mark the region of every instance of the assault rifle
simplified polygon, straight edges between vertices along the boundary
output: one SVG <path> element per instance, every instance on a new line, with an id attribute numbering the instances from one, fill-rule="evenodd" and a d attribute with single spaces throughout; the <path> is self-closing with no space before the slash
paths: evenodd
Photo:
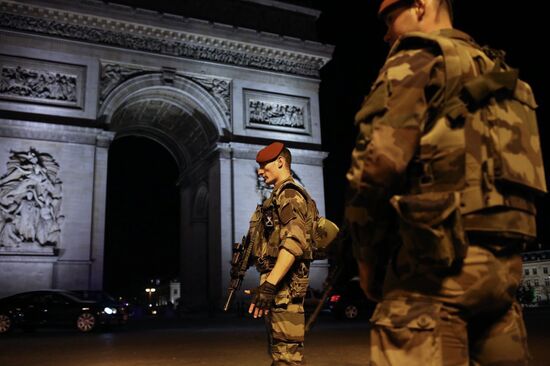
<path id="1" fill-rule="evenodd" d="M 308 319 L 305 326 L 305 332 L 309 331 L 313 325 L 322 309 L 328 297 L 331 293 L 333 289 L 334 284 L 338 282 L 343 270 L 341 266 L 336 265 L 328 274 L 326 279 L 323 285 L 323 292 L 320 300 L 313 312 Z"/>
<path id="2" fill-rule="evenodd" d="M 346 225 L 344 225 L 330 246 L 330 252 L 328 256 L 336 260 L 331 267 L 323 284 L 323 292 L 320 300 L 313 312 L 308 319 L 305 326 L 305 330 L 306 332 L 310 330 L 324 306 L 328 297 L 331 293 L 335 284 L 339 282 L 344 275 L 349 276 L 346 270 L 348 266 L 347 263 L 351 250 L 349 247 L 350 243 L 349 236 L 349 232 Z"/>
<path id="3" fill-rule="evenodd" d="M 243 237 L 241 243 L 234 243 L 232 248 L 231 275 L 230 283 L 228 289 L 228 294 L 226 302 L 224 306 L 224 311 L 228 310 L 230 306 L 236 290 L 239 290 L 242 284 L 246 272 L 249 267 L 249 263 L 253 245 L 250 235 L 248 235 Z"/>

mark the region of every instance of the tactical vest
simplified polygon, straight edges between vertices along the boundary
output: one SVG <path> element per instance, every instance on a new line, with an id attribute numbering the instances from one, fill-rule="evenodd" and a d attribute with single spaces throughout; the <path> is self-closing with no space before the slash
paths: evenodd
<path id="1" fill-rule="evenodd" d="M 390 52 L 390 57 L 401 50 L 425 48 L 438 50 L 443 57 L 445 72 L 445 85 L 435 105 L 430 105 L 423 119 L 422 134 L 416 156 L 409 166 L 409 194 L 393 197 L 391 202 L 400 217 L 400 229 L 404 245 L 417 261 L 419 268 L 448 268 L 460 263 L 466 252 L 469 237 L 510 238 L 514 240 L 532 240 L 536 235 L 534 196 L 546 192 L 546 186 L 535 110 L 536 104 L 530 86 L 518 78 L 518 72 L 504 64 L 503 53 L 483 48 L 471 42 L 431 34 L 411 33 L 401 39 Z"/>
<path id="2" fill-rule="evenodd" d="M 279 198 L 284 190 L 288 188 L 294 189 L 298 192 L 306 199 L 307 209 L 306 227 L 308 228 L 306 234 L 306 240 L 308 244 L 308 249 L 303 252 L 302 260 L 313 260 L 313 255 L 311 243 L 314 224 L 318 216 L 318 212 L 314 201 L 309 195 L 305 189 L 292 180 L 287 180 L 271 194 L 272 195 L 261 204 L 253 215 L 251 221 L 251 225 L 260 226 L 261 235 L 260 240 L 254 248 L 253 253 L 255 257 L 262 261 L 276 258 L 278 256 L 281 242 L 279 210 L 280 205 Z"/>

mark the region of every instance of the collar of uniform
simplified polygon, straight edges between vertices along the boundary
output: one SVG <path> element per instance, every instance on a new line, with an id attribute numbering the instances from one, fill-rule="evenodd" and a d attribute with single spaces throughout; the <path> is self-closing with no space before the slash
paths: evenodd
<path id="1" fill-rule="evenodd" d="M 280 182 L 274 186 L 273 192 L 278 191 L 280 187 L 282 187 L 285 183 L 291 181 L 289 182 L 294 182 L 294 178 L 293 180 L 292 176 L 289 176 L 289 177 Z"/>
<path id="2" fill-rule="evenodd" d="M 473 38 L 464 32 L 461 31 L 457 29 L 451 28 L 445 28 L 447 29 L 442 29 L 432 32 L 432 34 L 449 38 L 458 39 L 460 39 L 470 43 L 473 42 Z"/>

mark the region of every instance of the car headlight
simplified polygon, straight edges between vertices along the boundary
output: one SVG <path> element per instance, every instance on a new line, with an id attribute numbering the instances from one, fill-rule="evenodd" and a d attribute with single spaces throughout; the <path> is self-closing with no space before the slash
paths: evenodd
<path id="1" fill-rule="evenodd" d="M 116 314 L 117 310 L 115 308 L 105 307 L 103 311 L 105 313 L 109 315 L 114 314 Z"/>

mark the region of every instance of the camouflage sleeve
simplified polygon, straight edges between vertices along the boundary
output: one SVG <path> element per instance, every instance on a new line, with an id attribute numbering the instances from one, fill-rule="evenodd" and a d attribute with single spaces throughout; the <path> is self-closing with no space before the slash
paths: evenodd
<path id="1" fill-rule="evenodd" d="M 443 96 L 443 59 L 424 49 L 403 50 L 388 59 L 355 118 L 359 131 L 355 147 L 352 153 L 352 163 L 347 175 L 350 189 L 345 213 L 354 243 L 354 253 L 356 257 L 367 262 L 375 262 L 382 246 L 387 249 L 387 234 L 392 225 L 393 212 L 389 204 L 389 199 L 403 179 L 408 165 L 415 154 L 426 119 L 429 115 L 429 108 L 438 103 L 432 103 Z"/>
<path id="2" fill-rule="evenodd" d="M 307 203 L 304 197 L 297 191 L 291 188 L 286 188 L 281 193 L 278 199 L 281 241 L 280 248 L 284 248 L 296 257 L 300 257 L 308 248 L 306 220 L 307 218 Z"/>

